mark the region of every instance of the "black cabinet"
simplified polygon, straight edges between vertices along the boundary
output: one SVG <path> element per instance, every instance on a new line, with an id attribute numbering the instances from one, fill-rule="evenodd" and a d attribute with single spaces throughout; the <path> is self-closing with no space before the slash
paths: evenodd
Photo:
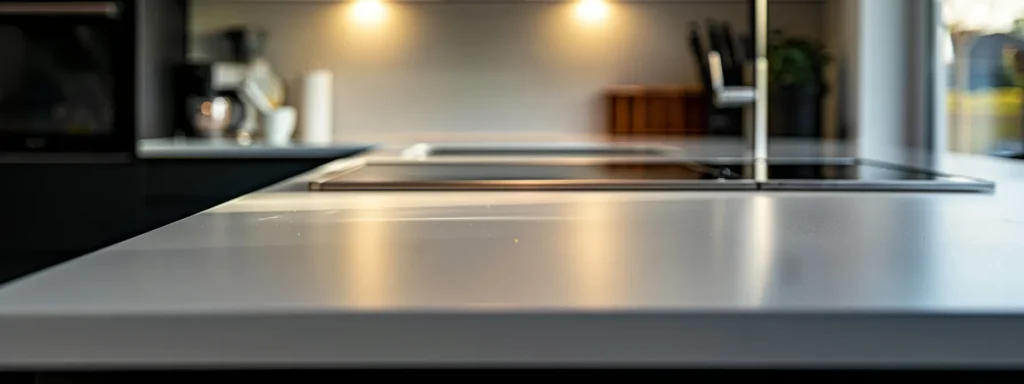
<path id="1" fill-rule="evenodd" d="M 136 163 L 115 163 L 111 164 L 0 164 L 0 206 L 3 213 L 0 217 L 0 249 L 40 251 L 75 251 L 99 247 L 122 239 L 130 235 L 141 208 L 140 182 L 141 168 Z"/>
<path id="2" fill-rule="evenodd" d="M 142 209 L 140 167 L 135 163 L 85 164 L 52 163 L 48 164 L 5 163 L 0 165 L 0 259 L 0 283 L 29 272 L 128 238 L 136 234 Z"/>
<path id="3" fill-rule="evenodd" d="M 217 159 L 204 160 L 199 159 L 186 160 L 155 160 L 143 162 L 142 200 L 144 221 L 146 226 L 153 228 L 178 220 L 234 198 L 270 185 L 323 164 L 330 160 L 302 159 L 294 160 L 264 159 L 229 160 Z"/>
<path id="4" fill-rule="evenodd" d="M 18 164 L 0 163 L 0 284 L 26 274 L 122 241 L 202 211 L 216 205 L 306 171 L 334 159 L 189 159 L 140 161 L 110 164 Z"/>

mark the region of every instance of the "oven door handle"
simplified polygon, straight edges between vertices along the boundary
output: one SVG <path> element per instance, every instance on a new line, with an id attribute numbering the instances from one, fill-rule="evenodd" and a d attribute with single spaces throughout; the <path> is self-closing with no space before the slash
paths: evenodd
<path id="1" fill-rule="evenodd" d="M 120 10 L 117 3 L 113 2 L 2 2 L 0 5 L 0 16 L 88 16 L 103 16 L 112 18 L 116 18 L 119 14 Z"/>

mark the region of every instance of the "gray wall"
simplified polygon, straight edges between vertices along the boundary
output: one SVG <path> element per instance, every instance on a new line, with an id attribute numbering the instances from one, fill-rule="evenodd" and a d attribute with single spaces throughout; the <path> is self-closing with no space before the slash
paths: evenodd
<path id="1" fill-rule="evenodd" d="M 292 92 L 302 71 L 319 66 L 335 72 L 335 136 L 381 132 L 590 132 L 602 129 L 603 113 L 600 94 L 607 86 L 626 84 L 700 84 L 687 39 L 689 22 L 714 18 L 731 22 L 736 30 L 746 31 L 749 10 L 744 2 L 727 0 L 625 3 L 612 1 L 609 16 L 603 23 L 585 24 L 573 17 L 574 2 L 422 2 L 388 3 L 386 16 L 379 25 L 360 24 L 351 19 L 351 3 L 279 2 L 266 3 L 195 0 L 191 10 L 191 58 L 208 59 L 222 47 L 211 45 L 207 36 L 227 26 L 252 23 L 267 28 L 271 38 L 266 52 L 275 69 L 288 80 Z M 824 3 L 815 1 L 773 1 L 772 24 L 798 34 L 822 36 Z"/>
<path id="2" fill-rule="evenodd" d="M 831 111 L 830 117 L 839 117 L 835 123 L 848 129 L 855 142 L 859 156 L 905 163 L 921 163 L 922 159 L 907 158 L 908 149 L 933 150 L 935 129 L 934 112 L 935 91 L 931 84 L 935 63 L 931 43 L 936 31 L 930 4 L 935 0 L 830 0 L 827 10 L 839 23 L 829 27 L 826 34 L 837 58 L 838 78 L 841 84 L 833 105 L 839 109 Z"/>

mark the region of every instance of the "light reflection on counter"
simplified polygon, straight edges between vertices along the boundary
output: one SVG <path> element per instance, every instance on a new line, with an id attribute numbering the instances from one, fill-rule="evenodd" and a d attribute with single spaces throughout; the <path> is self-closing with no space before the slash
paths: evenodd
<path id="1" fill-rule="evenodd" d="M 742 302 L 749 305 L 758 306 L 763 305 L 767 299 L 774 264 L 775 264 L 776 232 L 775 218 L 776 202 L 769 197 L 761 196 L 755 196 L 751 201 L 752 218 L 750 225 L 750 240 L 745 253 L 746 259 L 741 261 L 743 290 L 742 295 Z"/>
<path id="2" fill-rule="evenodd" d="M 609 307 L 628 294 L 627 270 L 623 258 L 628 257 L 621 234 L 626 232 L 618 227 L 627 223 L 620 214 L 615 212 L 616 205 L 608 203 L 608 196 L 596 195 L 583 195 L 572 207 L 575 216 L 587 218 L 570 227 L 572 231 L 566 244 L 570 247 L 567 251 L 569 263 L 571 294 L 575 301 L 586 307 L 597 308 Z"/>
<path id="3" fill-rule="evenodd" d="M 389 274 L 393 269 L 391 265 L 390 233 L 392 226 L 386 221 L 381 219 L 385 211 L 378 208 L 380 197 L 366 196 L 354 196 L 355 200 L 366 200 L 357 202 L 364 208 L 351 211 L 356 220 L 352 225 L 338 226 L 346 231 L 337 235 L 348 238 L 347 247 L 341 248 L 339 257 L 346 262 L 339 265 L 344 270 L 340 273 L 346 285 L 343 289 L 350 296 L 347 301 L 359 308 L 381 308 L 390 303 L 390 289 L 389 282 L 395 278 Z"/>

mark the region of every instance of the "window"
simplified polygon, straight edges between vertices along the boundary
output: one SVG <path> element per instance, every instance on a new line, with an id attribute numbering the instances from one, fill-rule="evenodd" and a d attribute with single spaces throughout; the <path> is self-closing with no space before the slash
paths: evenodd
<path id="1" fill-rule="evenodd" d="M 1020 157 L 1024 151 L 1024 65 L 1024 0 L 943 0 L 943 32 L 944 46 L 949 47 L 943 55 L 948 72 L 946 94 L 948 117 L 948 149 L 957 152 L 985 154 L 1007 157 Z"/>

